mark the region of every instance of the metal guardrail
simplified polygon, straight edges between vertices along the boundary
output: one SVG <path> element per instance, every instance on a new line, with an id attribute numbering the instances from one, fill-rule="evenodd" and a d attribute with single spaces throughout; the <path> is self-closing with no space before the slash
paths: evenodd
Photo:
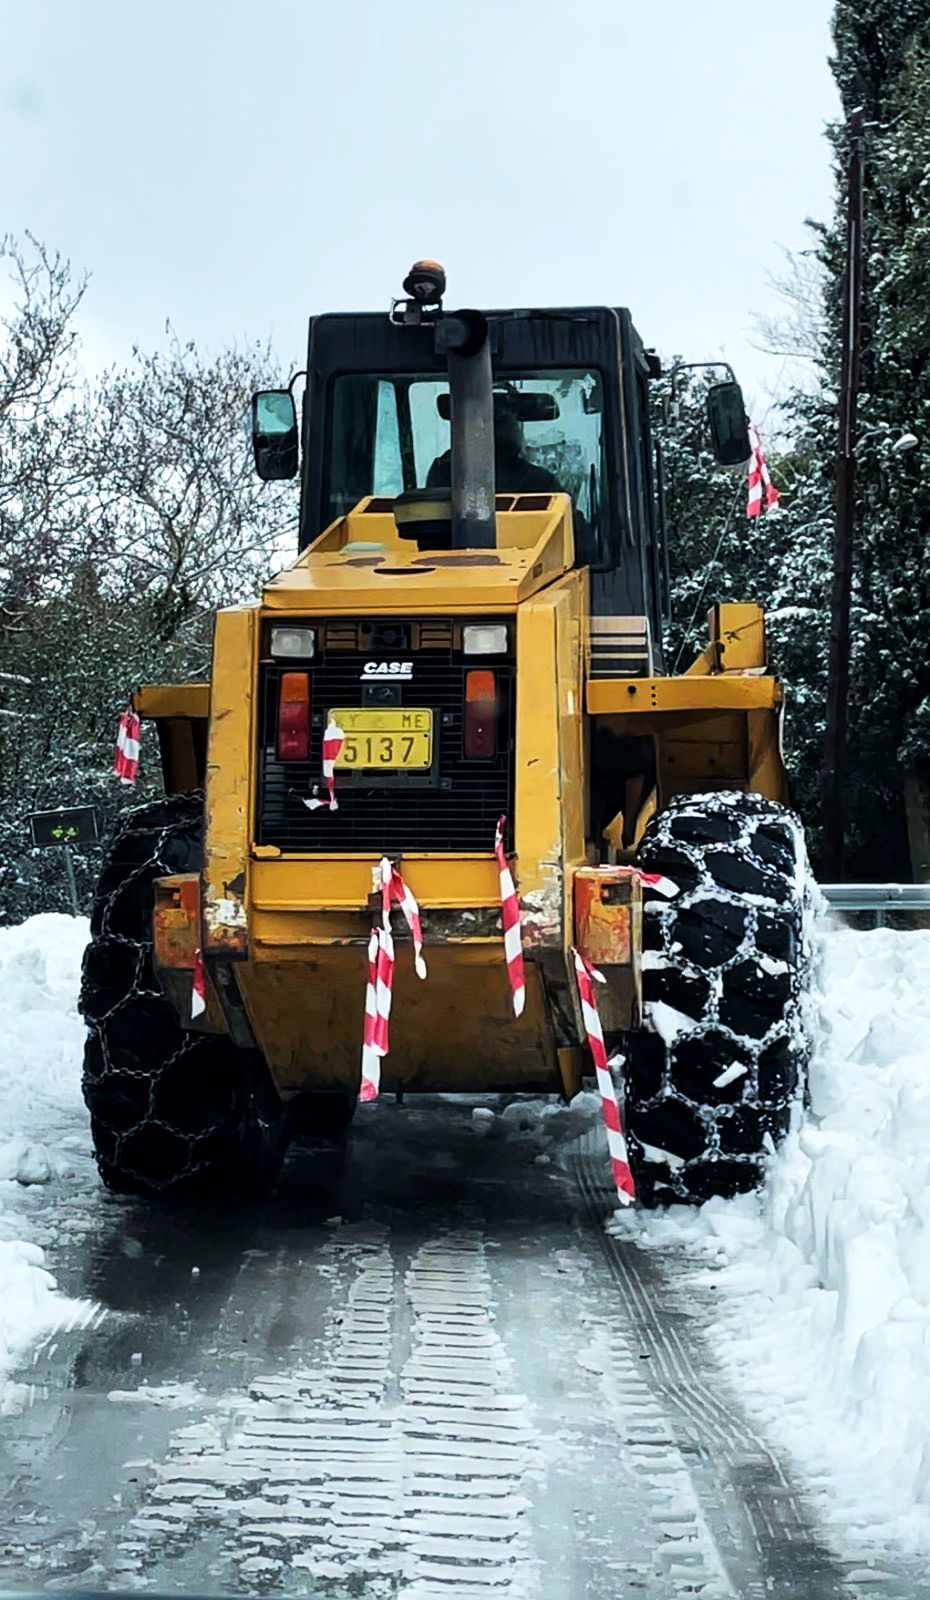
<path id="1" fill-rule="evenodd" d="M 877 926 L 883 926 L 887 912 L 915 910 L 930 912 L 930 884 L 887 883 L 883 884 L 866 884 L 845 883 L 841 884 L 821 884 L 820 889 L 831 908 L 840 911 L 870 911 L 876 914 Z"/>

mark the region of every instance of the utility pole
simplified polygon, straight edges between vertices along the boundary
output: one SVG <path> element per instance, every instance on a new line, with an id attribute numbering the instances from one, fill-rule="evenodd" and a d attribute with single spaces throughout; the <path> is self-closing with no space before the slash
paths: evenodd
<path id="1" fill-rule="evenodd" d="M 863 114 L 861 109 L 853 112 L 848 121 L 848 148 L 846 263 L 843 288 L 843 320 L 836 473 L 836 498 L 825 742 L 822 781 L 823 832 L 823 873 L 826 881 L 835 882 L 842 880 L 845 836 L 844 776 L 849 674 L 851 594 L 857 415 L 861 327 L 863 245 Z"/>

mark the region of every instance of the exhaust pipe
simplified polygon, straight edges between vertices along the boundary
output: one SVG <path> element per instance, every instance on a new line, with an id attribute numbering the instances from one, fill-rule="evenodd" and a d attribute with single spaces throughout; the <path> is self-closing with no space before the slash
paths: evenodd
<path id="1" fill-rule="evenodd" d="M 447 357 L 450 392 L 452 549 L 493 549 L 496 543 L 493 381 L 488 321 L 481 312 L 466 310 L 440 317 L 436 325 L 435 349 Z"/>

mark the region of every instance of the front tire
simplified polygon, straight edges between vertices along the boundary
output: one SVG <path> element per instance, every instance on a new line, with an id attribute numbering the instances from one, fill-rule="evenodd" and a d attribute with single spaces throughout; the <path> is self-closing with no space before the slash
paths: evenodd
<path id="1" fill-rule="evenodd" d="M 810 1045 L 806 1001 L 811 962 L 808 917 L 810 892 L 802 828 L 792 812 L 755 794 L 725 793 L 676 798 L 646 829 L 638 861 L 645 872 L 662 874 L 679 887 L 672 900 L 646 889 L 643 925 L 644 1027 L 627 1041 L 626 1127 L 639 1195 L 645 1204 L 699 1203 L 715 1195 L 729 1196 L 756 1188 L 763 1178 L 765 1158 L 785 1135 L 804 1082 Z"/>
<path id="2" fill-rule="evenodd" d="M 151 925 L 155 877 L 201 869 L 204 805 L 200 794 L 183 794 L 127 811 L 119 825 L 101 876 L 91 921 L 91 940 L 84 957 L 80 1006 L 89 1028 L 84 1060 L 83 1091 L 90 1115 L 97 1164 L 104 1183 L 115 1192 L 173 1196 L 209 1195 L 250 1199 L 271 1191 L 278 1177 L 289 1139 L 288 1119 L 259 1051 L 238 1049 L 227 1037 L 187 1031 L 160 989 L 154 969 Z"/>

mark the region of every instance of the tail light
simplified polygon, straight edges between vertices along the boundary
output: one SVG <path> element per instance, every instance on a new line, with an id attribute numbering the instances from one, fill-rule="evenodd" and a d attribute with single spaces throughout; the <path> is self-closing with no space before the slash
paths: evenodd
<path id="1" fill-rule="evenodd" d="M 475 670 L 466 673 L 465 687 L 464 738 L 464 752 L 466 759 L 490 759 L 496 754 L 497 740 L 498 701 L 496 677 L 493 671 Z"/>
<path id="2" fill-rule="evenodd" d="M 310 742 L 310 695 L 309 674 L 305 672 L 286 672 L 281 677 L 278 713 L 277 754 L 280 761 L 299 761 L 308 759 Z"/>

